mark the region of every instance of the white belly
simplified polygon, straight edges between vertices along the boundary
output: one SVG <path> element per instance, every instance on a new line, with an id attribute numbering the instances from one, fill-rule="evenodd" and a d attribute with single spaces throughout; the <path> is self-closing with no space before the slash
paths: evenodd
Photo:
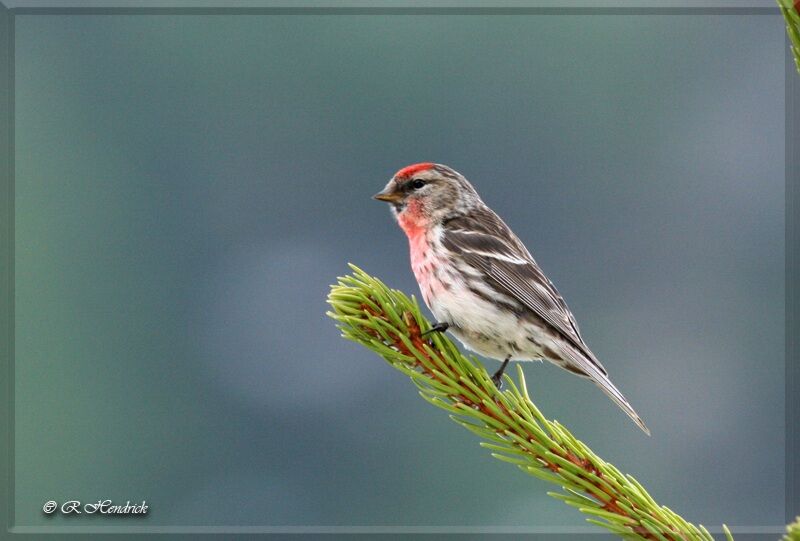
<path id="1" fill-rule="evenodd" d="M 449 274 L 450 288 L 439 293 L 425 300 L 437 320 L 451 325 L 450 330 L 468 349 L 486 357 L 502 360 L 509 356 L 514 360 L 533 360 L 543 358 L 542 346 L 552 342 L 551 338 L 530 322 L 521 320 L 513 312 L 506 310 L 470 291 L 462 281 Z"/>

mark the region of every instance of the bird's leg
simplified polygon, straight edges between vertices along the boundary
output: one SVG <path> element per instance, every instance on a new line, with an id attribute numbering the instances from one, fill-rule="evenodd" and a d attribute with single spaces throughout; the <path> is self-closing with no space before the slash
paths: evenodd
<path id="1" fill-rule="evenodd" d="M 449 323 L 443 322 L 434 322 L 431 328 L 420 335 L 423 336 L 435 332 L 444 332 L 450 327 Z"/>
<path id="2" fill-rule="evenodd" d="M 502 363 L 500 367 L 494 374 L 491 378 L 498 390 L 502 390 L 502 377 L 505 370 L 511 358 L 511 355 L 508 355 Z"/>

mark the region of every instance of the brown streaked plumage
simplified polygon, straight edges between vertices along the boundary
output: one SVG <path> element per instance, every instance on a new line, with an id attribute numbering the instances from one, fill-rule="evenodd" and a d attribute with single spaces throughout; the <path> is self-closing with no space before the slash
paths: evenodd
<path id="1" fill-rule="evenodd" d="M 583 339 L 574 316 L 553 284 L 544 274 L 525 246 L 502 220 L 482 200 L 471 184 L 460 174 L 445 165 L 426 162 L 402 168 L 375 198 L 390 203 L 394 214 L 409 240 L 412 269 L 419 284 L 425 302 L 443 328 L 447 328 L 468 348 L 486 357 L 505 361 L 495 376 L 497 383 L 508 360 L 547 360 L 571 372 L 590 379 L 627 413 L 642 430 L 649 434 L 649 430 L 625 398 L 610 380 L 606 371 Z"/>

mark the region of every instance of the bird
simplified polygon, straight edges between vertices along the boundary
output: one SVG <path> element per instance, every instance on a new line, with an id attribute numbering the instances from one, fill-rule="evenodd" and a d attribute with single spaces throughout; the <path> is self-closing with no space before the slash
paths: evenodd
<path id="1" fill-rule="evenodd" d="M 539 266 L 523 243 L 497 214 L 485 204 L 472 184 L 461 174 L 448 166 L 431 162 L 423 162 L 407 166 L 396 172 L 374 199 L 389 203 L 391 211 L 408 238 L 412 271 L 419 285 L 423 300 L 437 320 L 428 332 L 451 332 L 467 349 L 503 363 L 491 378 L 500 389 L 504 370 L 510 361 L 546 360 L 574 374 L 590 380 L 608 396 L 649 436 L 650 431 L 625 397 L 611 381 L 606 370 L 584 341 L 575 318 L 561 295 Z"/>

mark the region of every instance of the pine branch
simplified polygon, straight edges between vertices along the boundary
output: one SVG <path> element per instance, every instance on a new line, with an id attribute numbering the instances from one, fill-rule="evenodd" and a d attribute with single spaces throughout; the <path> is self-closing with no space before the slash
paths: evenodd
<path id="1" fill-rule="evenodd" d="M 351 264 L 354 274 L 339 278 L 338 285 L 332 286 L 328 301 L 334 310 L 327 314 L 337 321 L 343 336 L 376 352 L 394 368 L 409 376 L 427 402 L 449 412 L 452 419 L 484 440 L 481 445 L 490 450 L 495 458 L 515 465 L 528 474 L 561 487 L 560 491 L 547 492 L 552 496 L 588 515 L 587 521 L 628 539 L 668 541 L 681 540 L 713 540 L 711 535 L 704 527 L 689 523 L 669 508 L 658 504 L 636 480 L 600 458 L 559 423 L 546 419 L 530 399 L 522 370 L 518 367 L 518 384 L 505 374 L 506 391 L 498 390 L 481 364 L 462 355 L 452 341 L 440 333 L 422 334 L 431 327 L 421 312 L 416 300 L 386 286 Z M 725 526 L 725 538 L 732 541 L 732 536 Z"/>
<path id="2" fill-rule="evenodd" d="M 787 34 L 791 42 L 790 46 L 798 73 L 800 74 L 800 0 L 794 0 L 794 4 L 789 0 L 776 0 L 786 23 Z M 798 516 L 795 521 L 787 526 L 787 534 L 783 537 L 783 541 L 800 541 L 800 516 Z"/>
<path id="3" fill-rule="evenodd" d="M 787 534 L 781 539 L 784 541 L 800 541 L 800 516 L 798 516 L 795 521 L 787 526 Z"/>
<path id="4" fill-rule="evenodd" d="M 792 0 L 776 0 L 782 13 L 786 23 L 787 34 L 791 43 L 790 47 L 793 53 L 796 67 L 800 74 L 800 1 L 796 0 L 792 4 Z"/>

